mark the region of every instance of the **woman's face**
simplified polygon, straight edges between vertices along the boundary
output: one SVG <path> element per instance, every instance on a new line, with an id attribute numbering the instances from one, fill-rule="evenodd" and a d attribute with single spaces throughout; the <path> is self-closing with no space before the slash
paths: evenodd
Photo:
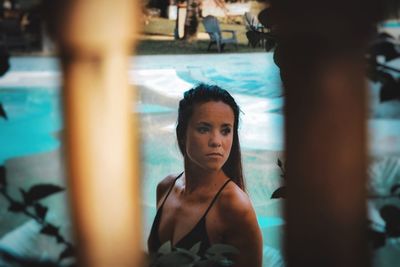
<path id="1" fill-rule="evenodd" d="M 186 133 L 186 156 L 192 164 L 196 165 L 201 168 L 207 170 L 220 170 L 227 160 L 230 154 L 233 140 L 234 122 L 234 113 L 230 106 L 220 101 L 211 101 L 203 103 L 195 104 L 192 117 L 189 121 Z"/>

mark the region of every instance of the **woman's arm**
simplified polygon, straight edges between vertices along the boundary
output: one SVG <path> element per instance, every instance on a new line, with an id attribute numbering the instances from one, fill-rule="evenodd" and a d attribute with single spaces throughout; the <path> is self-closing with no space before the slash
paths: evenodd
<path id="1" fill-rule="evenodd" d="M 221 198 L 220 213 L 224 225 L 223 230 L 224 243 L 233 246 L 239 250 L 239 254 L 233 257 L 235 267 L 261 267 L 262 263 L 262 238 L 261 231 L 258 224 L 255 213 L 250 200 L 247 195 L 239 189 L 237 188 L 234 190 L 227 190 L 226 194 Z"/>

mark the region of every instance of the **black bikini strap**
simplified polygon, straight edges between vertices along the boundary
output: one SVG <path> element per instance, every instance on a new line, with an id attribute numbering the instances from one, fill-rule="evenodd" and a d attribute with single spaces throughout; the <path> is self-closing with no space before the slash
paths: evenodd
<path id="1" fill-rule="evenodd" d="M 173 183 L 170 187 L 167 193 L 167 194 L 164 199 L 161 205 L 160 204 L 160 208 L 163 206 L 166 200 L 173 188 L 178 178 L 180 178 L 183 174 L 185 172 L 180 173 L 176 178 L 175 178 Z"/>
<path id="2" fill-rule="evenodd" d="M 215 202 L 217 198 L 224 188 L 231 180 L 232 179 L 228 179 L 221 187 L 217 193 L 214 197 L 206 211 L 204 215 L 203 216 L 204 219 Z"/>

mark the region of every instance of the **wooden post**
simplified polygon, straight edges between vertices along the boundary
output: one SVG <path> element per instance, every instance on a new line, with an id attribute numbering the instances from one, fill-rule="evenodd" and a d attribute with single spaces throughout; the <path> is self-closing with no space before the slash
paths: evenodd
<path id="1" fill-rule="evenodd" d="M 73 218 L 75 225 L 78 257 L 80 266 L 106 267 L 115 266 L 137 266 L 141 241 L 139 198 L 140 187 L 139 182 L 138 128 L 136 119 L 132 114 L 134 100 L 133 89 L 128 84 L 128 58 L 134 46 L 134 35 L 138 27 L 138 14 L 139 2 L 130 0 L 68 0 L 56 2 L 48 15 L 52 16 L 52 35 L 57 39 L 63 72 L 63 86 L 65 125 L 65 137 L 67 149 L 67 167 L 71 196 Z"/>
<path id="2" fill-rule="evenodd" d="M 285 93 L 286 166 L 288 197 L 285 207 L 285 215 L 287 222 L 285 234 L 285 254 L 288 266 L 327 267 L 366 267 L 370 265 L 370 256 L 368 251 L 366 207 L 367 127 L 366 66 L 364 60 L 364 52 L 374 21 L 373 9 L 369 6 L 370 2 L 360 5 L 358 1 L 337 1 L 330 3 L 313 0 L 297 1 L 277 0 L 272 3 L 279 42 L 275 57 L 280 67 Z"/>
<path id="3" fill-rule="evenodd" d="M 348 58 L 323 62 L 319 67 L 320 71 L 314 77 L 314 81 L 305 83 L 301 77 L 293 77 L 298 83 L 287 82 L 286 91 L 286 141 L 288 197 L 286 208 L 286 249 L 288 266 L 361 267 L 369 266 L 366 235 L 367 224 L 365 207 L 366 169 L 366 94 L 362 64 Z"/>

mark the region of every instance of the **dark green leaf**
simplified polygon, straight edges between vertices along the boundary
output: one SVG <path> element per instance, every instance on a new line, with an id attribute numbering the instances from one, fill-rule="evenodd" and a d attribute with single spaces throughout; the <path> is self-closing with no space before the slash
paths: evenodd
<path id="1" fill-rule="evenodd" d="M 397 207 L 393 205 L 384 205 L 380 210 L 380 214 L 385 221 L 393 220 L 396 216 L 397 213 L 400 212 L 400 209 Z"/>
<path id="2" fill-rule="evenodd" d="M 381 87 L 380 94 L 380 101 L 383 102 L 391 100 L 398 99 L 400 96 L 399 90 L 397 90 L 399 87 L 398 81 L 397 81 L 392 77 L 391 79 L 386 81 Z"/>
<path id="3" fill-rule="evenodd" d="M 48 208 L 39 203 L 35 203 L 34 207 L 36 215 L 43 220 L 45 219 L 48 209 Z"/>
<path id="4" fill-rule="evenodd" d="M 39 184 L 41 185 L 36 185 L 30 188 L 28 192 L 26 192 L 25 199 L 26 203 L 32 203 L 51 195 L 60 192 L 64 190 L 64 188 L 55 185 L 47 184 Z"/>
<path id="5" fill-rule="evenodd" d="M 59 257 L 59 261 L 60 261 L 66 258 L 74 257 L 74 251 L 72 247 L 71 246 L 67 246 L 60 254 Z"/>
<path id="6" fill-rule="evenodd" d="M 391 205 L 387 205 L 382 208 L 381 207 L 380 213 L 381 217 L 385 220 L 386 224 L 386 232 L 388 236 L 393 237 L 400 237 L 400 210 L 398 207 Z"/>
<path id="7" fill-rule="evenodd" d="M 6 175 L 6 170 L 5 166 L 1 165 L 0 168 L 0 189 L 5 188 L 7 184 Z"/>
<path id="8" fill-rule="evenodd" d="M 282 173 L 279 175 L 284 179 L 286 178 L 285 173 L 284 163 L 278 158 L 277 163 L 277 164 L 280 168 Z"/>
<path id="9" fill-rule="evenodd" d="M 158 253 L 165 254 L 170 253 L 172 250 L 172 246 L 170 241 L 165 242 L 158 250 Z"/>
<path id="10" fill-rule="evenodd" d="M 220 244 L 216 244 L 212 246 L 207 250 L 205 255 L 207 259 L 211 262 L 212 262 L 211 266 L 229 266 L 233 265 L 234 262 L 228 258 L 228 255 L 237 254 L 240 252 L 234 247 L 230 245 Z"/>
<path id="11" fill-rule="evenodd" d="M 59 228 L 54 226 L 55 225 L 49 224 L 48 224 L 42 228 L 40 232 L 40 233 L 51 236 L 56 237 L 59 235 Z"/>
<path id="12" fill-rule="evenodd" d="M 204 259 L 200 261 L 197 261 L 195 266 L 198 267 L 204 267 L 215 266 L 215 264 L 212 260 L 208 259 Z"/>
<path id="13" fill-rule="evenodd" d="M 235 263 L 233 261 L 226 258 L 223 259 L 222 258 L 219 262 L 218 260 L 218 265 L 221 266 L 231 266 Z"/>
<path id="14" fill-rule="evenodd" d="M 400 184 L 396 184 L 392 186 L 391 191 L 390 191 L 392 195 L 395 195 L 396 194 L 396 190 L 397 192 L 400 188 Z"/>
<path id="15" fill-rule="evenodd" d="M 287 198 L 287 186 L 283 186 L 274 191 L 272 195 L 271 194 L 271 199 L 282 198 Z"/>
<path id="16" fill-rule="evenodd" d="M 26 191 L 21 188 L 19 188 L 19 190 L 21 194 L 25 204 L 29 205 L 29 203 L 27 203 L 26 198 Z"/>
<path id="17" fill-rule="evenodd" d="M 5 110 L 1 102 L 0 105 L 0 117 L 2 117 L 7 120 L 8 120 L 8 118 Z"/>
<path id="18" fill-rule="evenodd" d="M 373 249 L 377 249 L 384 246 L 386 242 L 386 236 L 384 232 L 379 232 L 372 229 L 368 229 L 368 234 L 369 240 L 371 244 Z"/>
<path id="19" fill-rule="evenodd" d="M 190 250 L 190 252 L 194 254 L 198 254 L 200 249 L 201 242 L 197 242 L 195 245 L 194 244 Z"/>
<path id="20" fill-rule="evenodd" d="M 281 161 L 278 157 L 277 161 L 277 165 L 282 168 L 282 166 L 283 166 Z"/>
<path id="21" fill-rule="evenodd" d="M 66 240 L 61 236 L 59 235 L 57 236 L 56 237 L 57 243 L 61 244 L 62 243 Z"/>
<path id="22" fill-rule="evenodd" d="M 178 251 L 176 251 L 163 255 L 158 258 L 157 258 L 155 266 L 165 267 L 186 265 L 192 263 L 193 261 L 192 257 L 190 257 L 190 255 L 185 254 Z"/>
<path id="23" fill-rule="evenodd" d="M 175 248 L 175 251 L 178 252 L 183 255 L 189 257 L 194 261 L 199 260 L 197 259 L 201 259 L 200 258 L 197 254 L 192 252 L 192 251 L 181 248 Z"/>
<path id="24" fill-rule="evenodd" d="M 24 211 L 26 207 L 23 203 L 14 201 L 12 202 L 11 202 L 9 207 L 8 208 L 9 211 L 14 212 L 19 212 Z"/>

